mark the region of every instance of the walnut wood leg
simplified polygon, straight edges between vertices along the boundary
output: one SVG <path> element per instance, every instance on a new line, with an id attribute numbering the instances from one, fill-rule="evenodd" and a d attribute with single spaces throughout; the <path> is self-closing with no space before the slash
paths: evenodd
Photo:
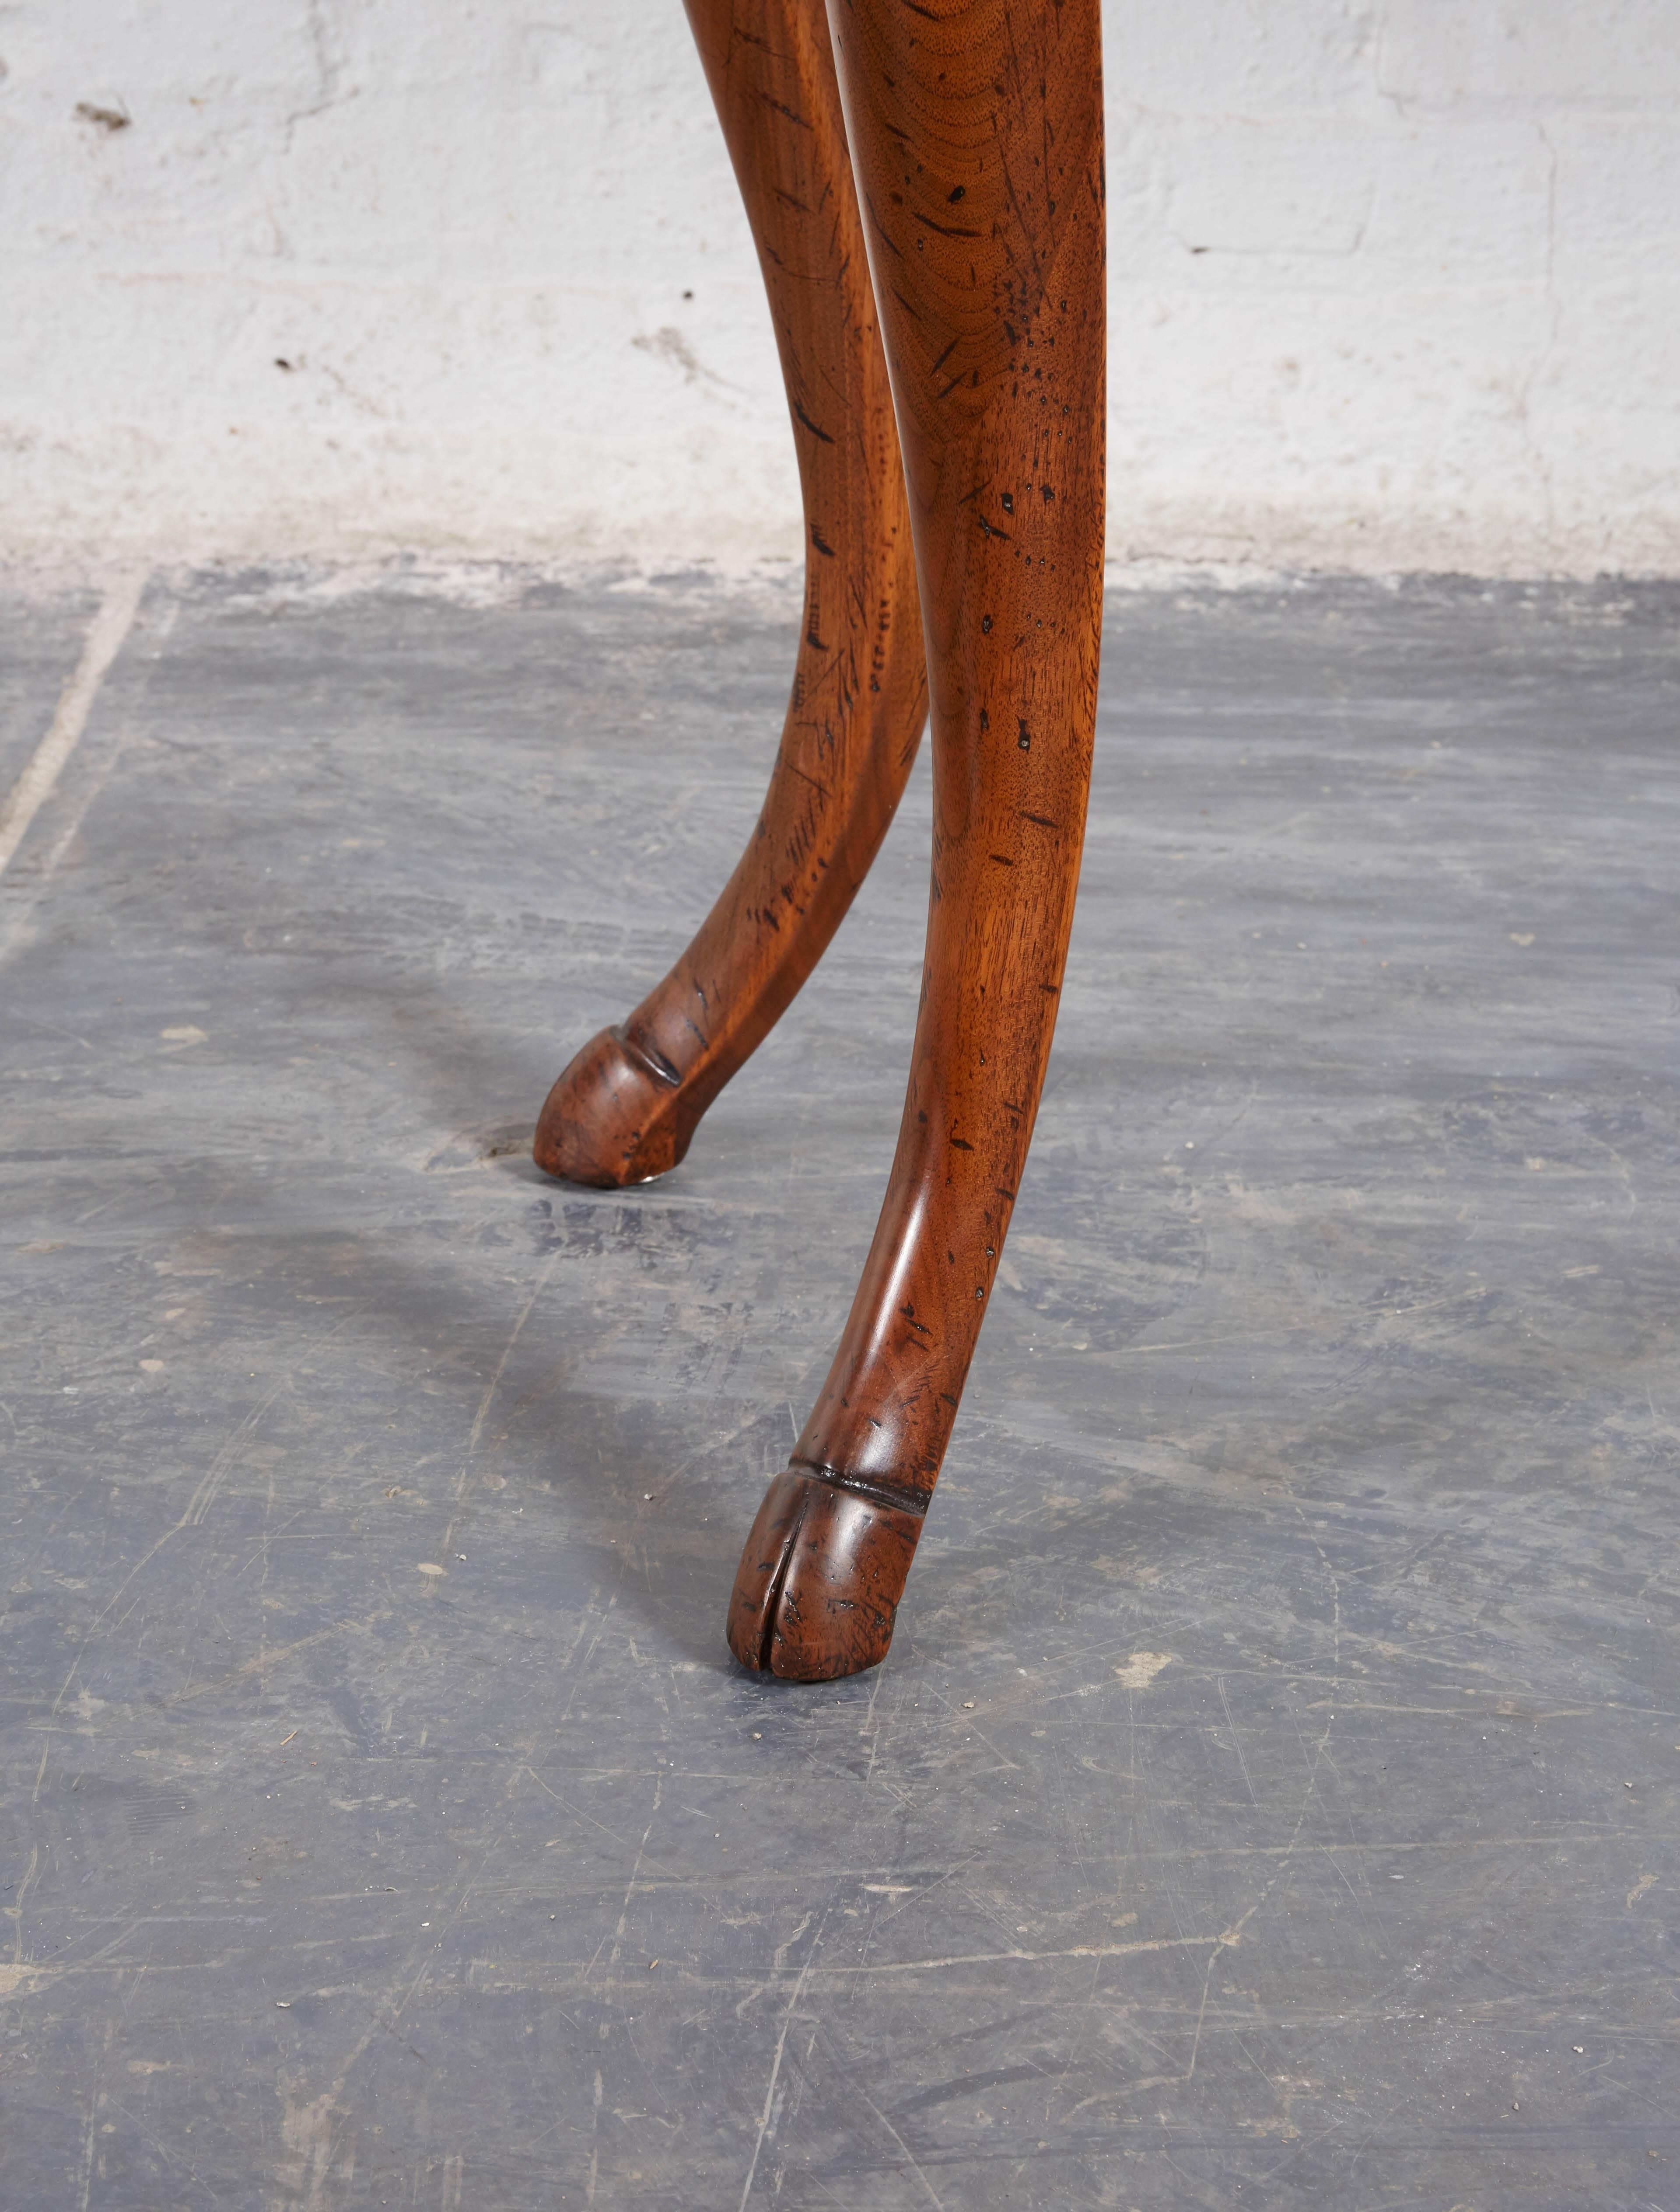
<path id="1" fill-rule="evenodd" d="M 677 965 L 623 1024 L 596 1036 L 561 1074 L 544 1105 L 533 1146 L 538 1164 L 557 1176 L 607 1187 L 648 1180 L 679 1163 L 707 1107 L 773 1026 L 821 956 L 867 872 L 903 790 L 925 719 L 926 679 L 911 541 L 894 422 L 825 21 L 813 0 L 688 0 L 688 9 L 758 248 L 780 349 L 799 461 L 807 532 L 805 603 L 796 671 L 778 757 L 755 834 L 716 904 Z"/>
<path id="2" fill-rule="evenodd" d="M 1105 368 L 1104 229 L 1099 0 L 829 0 L 830 20 L 908 477 L 931 684 L 935 775 L 933 879 L 922 996 L 900 1138 L 880 1219 L 837 1354 L 787 1471 L 773 1481 L 743 1553 L 728 1617 L 730 1646 L 745 1664 L 801 1680 L 846 1674 L 881 1660 L 989 1297 L 1028 1146 L 1052 1034 L 1074 904 L 1089 775 L 1100 637 Z"/>

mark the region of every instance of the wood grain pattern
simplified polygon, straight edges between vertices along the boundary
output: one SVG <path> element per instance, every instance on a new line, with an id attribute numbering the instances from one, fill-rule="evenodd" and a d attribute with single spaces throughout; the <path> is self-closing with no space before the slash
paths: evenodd
<path id="1" fill-rule="evenodd" d="M 786 1472 L 772 1483 L 744 1551 L 727 1615 L 730 1647 L 746 1665 L 802 1680 L 851 1673 L 883 1657 L 976 1346 L 1025 1164 L 1054 1028 L 1083 840 L 1100 645 L 1105 408 L 1104 193 L 1099 0 L 830 0 L 826 26 L 809 0 L 689 0 L 691 16 L 762 254 L 796 429 L 810 534 L 806 627 L 784 743 L 758 833 L 687 955 L 624 1025 L 595 1038 L 556 1084 L 539 1127 L 535 1156 L 550 1172 L 604 1185 L 649 1178 L 682 1158 L 701 1112 L 782 1011 L 828 941 L 880 843 L 913 754 L 925 683 L 913 635 L 919 599 L 930 682 L 934 776 L 934 862 L 922 998 L 900 1136 L 880 1218 L 838 1352 Z"/>
<path id="2" fill-rule="evenodd" d="M 822 954 L 868 870 L 904 788 L 926 717 L 926 684 L 912 548 L 892 405 L 825 16 L 809 0 L 688 0 L 688 10 L 756 240 L 780 351 L 800 470 L 807 538 L 805 597 L 797 664 L 778 757 L 757 828 L 730 880 L 681 960 L 620 1026 L 599 1034 L 555 1083 L 540 1115 L 533 1149 L 539 1166 L 566 1179 L 608 1187 L 648 1180 L 679 1163 L 707 1107 L 775 1024 Z"/>
<path id="3" fill-rule="evenodd" d="M 880 1218 L 839 1349 L 813 1411 L 748 1540 L 729 1609 L 728 1640 L 742 1662 L 800 1680 L 843 1674 L 879 1662 L 958 1408 L 1019 1188 L 1049 1053 L 1074 906 L 1089 780 L 1100 641 L 1105 376 L 1104 204 L 1098 0 L 982 0 L 910 7 L 902 0 L 831 0 L 831 27 L 904 455 L 930 672 L 934 781 L 933 879 L 922 1001 L 900 1139 Z"/>

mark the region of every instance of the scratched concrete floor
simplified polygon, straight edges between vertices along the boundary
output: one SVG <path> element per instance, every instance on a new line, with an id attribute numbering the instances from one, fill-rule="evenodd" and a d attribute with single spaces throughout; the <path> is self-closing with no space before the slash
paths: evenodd
<path id="1" fill-rule="evenodd" d="M 60 785 L 0 884 L 0 1433 L 4 1613 L 0 2083 L 7 2208 L 1523 2208 L 1680 2207 L 1680 590 L 1342 586 L 1123 596 L 1111 604 L 1098 785 L 1071 979 L 1038 1142 L 947 1474 L 886 1668 L 825 1688 L 767 1687 L 727 1662 L 720 1628 L 738 1543 L 825 1365 L 868 1235 L 892 1139 L 917 983 L 929 798 L 924 774 L 830 960 L 667 1183 L 624 1196 L 562 1190 L 510 1149 L 569 1051 L 662 969 L 733 858 L 775 744 L 794 614 L 679 579 L 636 591 L 482 574 L 466 590 L 253 574 L 153 583 Z M 92 605 L 0 600 L 0 745 L 14 773 L 46 727 Z"/>

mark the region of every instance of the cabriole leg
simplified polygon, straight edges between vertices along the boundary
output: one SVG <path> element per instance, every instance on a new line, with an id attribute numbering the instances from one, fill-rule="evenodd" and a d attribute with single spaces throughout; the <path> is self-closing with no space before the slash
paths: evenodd
<path id="1" fill-rule="evenodd" d="M 813 0 L 688 0 L 688 9 L 757 242 L 780 349 L 799 461 L 807 536 L 805 602 L 796 670 L 778 758 L 755 833 L 721 896 L 678 964 L 620 1026 L 599 1034 L 559 1076 L 542 1110 L 533 1146 L 538 1164 L 557 1177 L 607 1187 L 650 1180 L 681 1161 L 704 1110 L 773 1026 L 820 957 L 867 873 L 902 793 L 926 715 L 923 650 L 902 471 L 825 21 Z"/>
<path id="2" fill-rule="evenodd" d="M 934 784 L 933 882 L 922 1000 L 900 1137 L 880 1222 L 837 1354 L 786 1472 L 773 1481 L 744 1552 L 728 1616 L 730 1647 L 745 1664 L 801 1680 L 844 1675 L 881 1660 L 998 1269 L 1049 1054 L 1074 905 L 1088 786 L 1100 641 L 1105 374 L 1104 194 L 1099 0 L 830 0 L 830 21 L 904 456 L 930 673 Z"/>

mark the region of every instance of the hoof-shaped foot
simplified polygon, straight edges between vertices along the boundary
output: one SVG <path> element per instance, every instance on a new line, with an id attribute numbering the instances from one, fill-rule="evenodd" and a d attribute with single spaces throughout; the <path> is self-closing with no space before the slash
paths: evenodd
<path id="1" fill-rule="evenodd" d="M 898 1608 L 922 1523 L 922 1514 L 795 1467 L 776 1477 L 766 1493 L 744 1550 L 730 1602 L 727 1640 L 742 1664 L 788 1680 L 812 1681 L 837 1678 L 871 1668 L 886 1657 Z"/>
<path id="2" fill-rule="evenodd" d="M 679 1117 L 679 1088 L 625 1040 L 621 1030 L 611 1028 L 599 1034 L 576 1054 L 553 1085 L 539 1115 L 533 1146 L 534 1161 L 545 1173 L 566 1180 L 605 1188 L 649 1181 L 673 1168 L 685 1155 L 693 1130 Z"/>

